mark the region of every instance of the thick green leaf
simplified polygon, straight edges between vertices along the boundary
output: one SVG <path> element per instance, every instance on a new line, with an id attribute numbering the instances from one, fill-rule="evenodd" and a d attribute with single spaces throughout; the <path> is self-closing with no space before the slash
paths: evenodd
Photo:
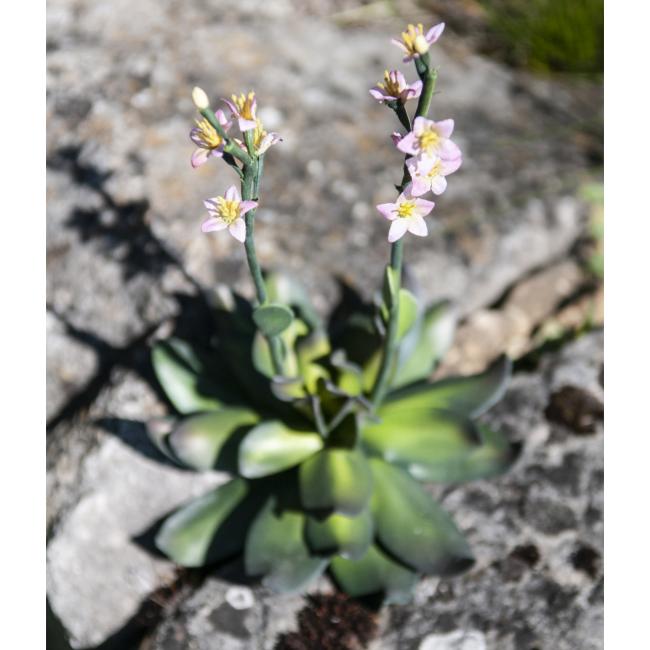
<path id="1" fill-rule="evenodd" d="M 259 421 L 259 416 L 249 409 L 224 407 L 220 410 L 187 418 L 168 436 L 167 443 L 178 459 L 188 466 L 199 470 L 218 469 L 233 472 L 237 471 L 237 445 L 250 427 Z"/>
<path id="2" fill-rule="evenodd" d="M 474 561 L 467 543 L 449 515 L 403 470 L 378 459 L 372 459 L 370 463 L 374 481 L 372 508 L 375 521 L 376 537 L 380 544 L 405 564 L 426 574 L 451 575 L 469 568 Z"/>
<path id="3" fill-rule="evenodd" d="M 383 412 L 379 410 L 380 422 L 369 422 L 362 427 L 362 438 L 364 446 L 370 454 L 378 456 L 389 462 L 405 468 L 414 477 L 421 480 L 447 482 L 461 482 L 496 475 L 507 469 L 514 457 L 512 448 L 503 436 L 471 421 L 467 418 L 454 412 L 428 409 L 414 409 Z"/>
<path id="4" fill-rule="evenodd" d="M 400 345 L 398 367 L 396 374 L 391 383 L 392 388 L 398 388 L 419 380 L 429 378 L 436 364 L 445 354 L 453 341 L 456 324 L 456 315 L 449 301 L 443 301 L 433 305 L 427 309 L 422 317 L 407 334 Z"/>
<path id="5" fill-rule="evenodd" d="M 197 567 L 223 559 L 238 552 L 243 546 L 247 526 L 246 517 L 250 517 L 250 509 L 242 506 L 249 492 L 249 485 L 244 479 L 236 478 L 205 495 L 183 506 L 166 520 L 156 536 L 156 546 L 176 563 L 188 567 Z"/>
<path id="6" fill-rule="evenodd" d="M 260 306 L 253 313 L 253 319 L 257 326 L 265 336 L 277 336 L 289 327 L 293 319 L 293 313 L 290 308 L 278 303 L 271 303 Z"/>
<path id="7" fill-rule="evenodd" d="M 406 289 L 400 289 L 399 294 L 399 311 L 397 339 L 399 342 L 415 324 L 418 314 L 419 307 L 418 302 L 414 295 Z"/>
<path id="8" fill-rule="evenodd" d="M 298 309 L 301 319 L 308 324 L 310 329 L 316 330 L 322 328 L 321 320 L 313 306 L 308 294 L 304 287 L 292 276 L 279 272 L 272 272 L 265 276 L 267 292 L 269 300 L 283 304 L 293 306 Z"/>
<path id="9" fill-rule="evenodd" d="M 278 336 L 282 344 L 283 354 L 283 376 L 292 377 L 298 376 L 300 370 L 295 349 L 296 338 L 305 335 L 308 331 L 306 324 L 298 319 L 294 319 L 289 326 Z M 257 332 L 254 339 L 252 352 L 252 356 L 254 367 L 261 373 L 267 377 L 272 378 L 275 374 L 270 353 L 269 344 L 261 332 Z"/>
<path id="10" fill-rule="evenodd" d="M 330 448 L 321 451 L 304 462 L 299 468 L 300 495 L 304 507 L 314 510 L 331 510 L 352 516 L 359 514 L 368 503 L 372 490 L 372 479 L 367 460 L 358 450 Z"/>
<path id="11" fill-rule="evenodd" d="M 317 433 L 309 431 L 300 431 L 289 428 L 282 422 L 276 420 L 261 423 L 252 429 L 245 437 L 239 448 L 239 469 L 241 474 L 248 478 L 257 478 L 276 473 L 294 466 L 320 450 L 323 445 L 323 440 Z"/>
<path id="12" fill-rule="evenodd" d="M 465 377 L 453 377 L 432 383 L 426 382 L 419 382 L 390 393 L 384 407 L 388 411 L 393 412 L 427 408 L 450 410 L 471 417 L 475 417 L 485 412 L 502 397 L 507 387 L 511 373 L 511 361 L 503 355 L 483 373 Z"/>
<path id="13" fill-rule="evenodd" d="M 418 579 L 416 573 L 392 559 L 376 546 L 371 546 L 363 557 L 355 560 L 338 557 L 333 558 L 330 567 L 333 576 L 340 587 L 352 597 L 358 597 L 384 593 L 388 601 L 394 603 L 405 603 L 410 599 L 412 591 Z"/>
<path id="14" fill-rule="evenodd" d="M 330 559 L 311 555 L 304 539 L 305 514 L 297 511 L 280 508 L 277 497 L 271 496 L 251 526 L 247 537 L 244 556 L 246 573 L 253 576 L 263 575 L 262 584 L 278 592 L 290 592 L 299 590 L 323 571 Z"/>
<path id="15" fill-rule="evenodd" d="M 412 462 L 395 462 L 405 467 L 414 478 L 425 481 L 439 481 L 448 483 L 461 482 L 492 477 L 503 473 L 511 466 L 517 455 L 517 450 L 502 433 L 493 430 L 481 424 L 477 424 L 476 427 L 482 443 L 470 448 L 465 452 L 439 463 L 428 461 L 422 457 L 413 459 Z"/>
<path id="16" fill-rule="evenodd" d="M 373 520 L 369 510 L 364 510 L 359 515 L 352 517 L 336 513 L 331 514 L 322 520 L 308 515 L 305 532 L 307 543 L 312 550 L 320 554 L 339 554 L 345 558 L 355 559 L 364 555 L 372 542 L 373 530 Z"/>
<path id="17" fill-rule="evenodd" d="M 215 410 L 221 407 L 223 401 L 216 396 L 224 393 L 223 389 L 212 379 L 207 376 L 203 361 L 193 348 L 187 343 L 178 339 L 169 339 L 158 343 L 152 349 L 152 363 L 157 378 L 167 396 L 178 412 L 185 414 Z"/>

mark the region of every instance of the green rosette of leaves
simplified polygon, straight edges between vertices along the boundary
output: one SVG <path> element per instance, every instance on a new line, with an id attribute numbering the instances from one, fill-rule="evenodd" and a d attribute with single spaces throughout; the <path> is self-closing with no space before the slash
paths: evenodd
<path id="1" fill-rule="evenodd" d="M 483 374 L 429 381 L 434 369 L 452 342 L 455 320 L 450 303 L 442 302 L 423 309 L 405 288 L 393 294 L 387 282 L 377 307 L 365 305 L 334 315 L 328 327 L 320 320 L 304 289 L 288 276 L 273 274 L 265 277 L 269 304 L 281 308 L 261 311 L 233 296 L 214 312 L 218 328 L 211 346 L 203 350 L 192 343 L 173 338 L 156 343 L 151 354 L 156 377 L 178 416 L 150 422 L 149 433 L 160 450 L 176 463 L 197 471 L 219 470 L 231 476 L 224 484 L 179 508 L 165 520 L 156 537 L 157 547 L 179 565 L 198 568 L 242 556 L 247 573 L 278 592 L 298 591 L 327 569 L 338 586 L 354 597 L 380 595 L 390 602 L 406 602 L 419 575 L 452 575 L 471 567 L 473 560 L 469 546 L 450 515 L 430 496 L 425 483 L 457 483 L 494 476 L 506 470 L 515 457 L 513 445 L 501 434 L 475 420 L 503 395 L 510 373 L 510 361 L 500 357 Z M 401 300 L 397 348 L 385 399 L 375 408 L 370 398 L 380 365 L 382 338 L 389 303 Z M 275 372 L 267 335 L 278 339 L 282 373 Z"/>

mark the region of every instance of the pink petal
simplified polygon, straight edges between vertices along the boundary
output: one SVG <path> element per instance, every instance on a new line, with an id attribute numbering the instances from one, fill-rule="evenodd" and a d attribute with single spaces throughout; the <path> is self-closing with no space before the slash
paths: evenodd
<path id="1" fill-rule="evenodd" d="M 435 43 L 439 38 L 443 32 L 445 27 L 445 23 L 443 22 L 434 26 L 429 30 L 425 36 L 426 41 L 430 44 Z"/>
<path id="2" fill-rule="evenodd" d="M 403 136 L 398 132 L 394 132 L 391 134 L 391 138 L 395 147 L 399 143 Z"/>
<path id="3" fill-rule="evenodd" d="M 411 131 L 402 138 L 396 145 L 399 150 L 405 153 L 413 155 L 417 154 L 416 141 L 416 137 L 415 132 Z"/>
<path id="4" fill-rule="evenodd" d="M 202 232 L 206 233 L 216 231 L 224 230 L 227 226 L 226 222 L 221 218 L 210 217 L 202 223 Z"/>
<path id="5" fill-rule="evenodd" d="M 421 196 L 425 194 L 429 191 L 430 187 L 430 183 L 419 177 L 415 177 L 412 181 L 411 193 L 413 197 L 417 197 Z"/>
<path id="6" fill-rule="evenodd" d="M 433 124 L 433 122 L 421 116 L 415 118 L 413 125 L 412 132 L 417 136 L 421 135 L 426 129 L 429 125 Z"/>
<path id="7" fill-rule="evenodd" d="M 193 127 L 190 132 L 190 138 L 194 144 L 200 147 L 204 146 L 204 144 L 201 138 L 200 139 L 200 134 L 201 130 L 197 127 Z"/>
<path id="8" fill-rule="evenodd" d="M 416 214 L 421 215 L 419 216 L 424 216 L 430 213 L 433 209 L 435 205 L 434 201 L 430 201 L 423 199 L 419 198 L 415 200 L 416 206 L 415 210 Z"/>
<path id="9" fill-rule="evenodd" d="M 461 157 L 462 153 L 459 147 L 451 140 L 445 140 L 440 144 L 439 154 L 442 159 L 447 160 L 455 160 Z"/>
<path id="10" fill-rule="evenodd" d="M 222 98 L 222 102 L 223 100 L 228 106 L 230 110 L 234 116 L 238 116 L 239 114 L 238 108 L 236 106 L 233 102 L 225 98 Z"/>
<path id="11" fill-rule="evenodd" d="M 374 88 L 369 89 L 369 92 L 373 98 L 379 101 L 383 101 L 385 97 L 385 93 L 380 89 L 376 87 L 372 87 Z"/>
<path id="12" fill-rule="evenodd" d="M 377 210 L 387 219 L 392 221 L 392 220 L 396 219 L 395 209 L 397 204 L 393 203 L 383 203 L 385 204 L 380 204 L 376 206 Z"/>
<path id="13" fill-rule="evenodd" d="M 406 86 L 406 81 L 404 75 L 399 70 L 395 70 L 394 69 L 393 74 L 395 78 L 398 83 L 398 88 L 402 88 Z"/>
<path id="14" fill-rule="evenodd" d="M 217 200 L 215 200 L 219 197 L 214 197 L 216 198 L 212 198 L 204 200 L 203 202 L 206 208 L 211 211 L 216 211 L 217 209 Z"/>
<path id="15" fill-rule="evenodd" d="M 431 189 L 434 194 L 438 195 L 442 194 L 445 190 L 447 186 L 447 181 L 445 177 L 440 175 L 433 178 L 431 182 Z"/>
<path id="16" fill-rule="evenodd" d="M 391 38 L 391 43 L 397 46 L 401 49 L 406 53 L 408 53 L 408 49 L 401 40 L 394 38 L 392 40 Z"/>
<path id="17" fill-rule="evenodd" d="M 247 200 L 246 201 L 242 201 L 240 204 L 240 213 L 242 216 L 252 209 L 256 208 L 258 205 L 258 201 Z"/>
<path id="18" fill-rule="evenodd" d="M 462 163 L 462 156 L 452 160 L 442 160 L 441 165 L 441 170 L 443 175 L 448 175 L 458 170 Z"/>
<path id="19" fill-rule="evenodd" d="M 223 110 L 222 109 L 218 109 L 215 113 L 215 118 L 216 116 L 217 120 L 222 127 L 227 127 L 225 126 L 230 124 Z"/>
<path id="20" fill-rule="evenodd" d="M 393 221 L 389 229 L 388 237 L 388 241 L 392 243 L 400 239 L 406 232 L 408 228 L 408 224 L 406 219 L 399 218 Z"/>
<path id="21" fill-rule="evenodd" d="M 246 237 L 246 226 L 244 220 L 241 218 L 237 218 L 228 228 L 230 234 L 236 239 L 241 242 L 244 242 Z"/>
<path id="22" fill-rule="evenodd" d="M 193 153 L 191 157 L 191 164 L 193 168 L 197 168 L 203 164 L 207 161 L 210 155 L 210 151 L 206 149 L 201 148 L 197 148 Z"/>
<path id="23" fill-rule="evenodd" d="M 421 94 L 423 84 L 419 80 L 407 86 L 405 91 L 407 98 L 418 98 Z"/>
<path id="24" fill-rule="evenodd" d="M 446 119 L 435 123 L 435 127 L 438 132 L 442 137 L 447 138 L 451 137 L 454 127 L 454 119 Z"/>
<path id="25" fill-rule="evenodd" d="M 257 124 L 255 120 L 250 120 L 239 117 L 238 121 L 239 127 L 242 132 L 248 131 L 256 128 Z"/>
<path id="26" fill-rule="evenodd" d="M 239 191 L 235 185 L 231 185 L 226 191 L 224 197 L 228 200 L 233 201 L 233 200 L 237 201 L 241 201 L 241 196 Z"/>
<path id="27" fill-rule="evenodd" d="M 408 221 L 407 227 L 409 232 L 417 236 L 422 237 L 428 235 L 428 230 L 427 225 L 424 219 L 420 216 L 412 216 Z"/>
<path id="28" fill-rule="evenodd" d="M 415 59 L 415 58 L 419 58 L 419 54 L 409 54 L 409 55 L 403 58 L 403 62 L 406 63 L 407 63 Z M 405 50 L 407 49 L 405 48 L 404 48 Z"/>

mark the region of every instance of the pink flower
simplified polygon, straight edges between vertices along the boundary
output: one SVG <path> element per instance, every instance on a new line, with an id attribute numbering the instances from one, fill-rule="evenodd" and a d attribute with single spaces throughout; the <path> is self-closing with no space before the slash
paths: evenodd
<path id="1" fill-rule="evenodd" d="M 267 132 L 264 128 L 261 120 L 257 119 L 256 122 L 256 127 L 253 136 L 253 144 L 258 155 L 264 154 L 270 146 L 282 141 L 280 135 L 274 132 Z"/>
<path id="2" fill-rule="evenodd" d="M 456 171 L 460 166 L 463 158 L 459 157 L 453 160 L 444 160 L 438 157 L 427 157 L 422 159 L 410 158 L 406 163 L 412 179 L 411 190 L 413 196 L 420 196 L 431 190 L 436 195 L 442 194 L 445 190 L 447 186 L 446 176 Z"/>
<path id="3" fill-rule="evenodd" d="M 207 119 L 196 120 L 196 126 L 191 129 L 190 138 L 198 148 L 193 153 L 191 159 L 192 167 L 196 168 L 205 163 L 211 157 L 222 157 L 223 153 L 224 141 Z M 230 128 L 231 124 L 227 119 L 223 111 L 217 110 L 215 115 L 219 123 L 226 131 Z"/>
<path id="4" fill-rule="evenodd" d="M 411 192 L 412 187 L 408 186 L 403 193 L 399 195 L 395 203 L 384 203 L 376 206 L 380 213 L 387 219 L 392 222 L 388 234 L 388 241 L 392 243 L 400 239 L 407 231 L 417 236 L 427 236 L 428 230 L 423 217 L 429 214 L 434 207 L 434 202 L 414 197 Z"/>
<path id="5" fill-rule="evenodd" d="M 369 91 L 371 95 L 381 103 L 392 101 L 399 101 L 405 104 L 408 99 L 420 97 L 423 83 L 419 80 L 411 84 L 407 84 L 404 76 L 400 71 L 396 70 L 389 71 L 387 69 L 384 74 L 384 81 L 379 83 Z"/>
<path id="6" fill-rule="evenodd" d="M 205 233 L 227 229 L 234 238 L 241 242 L 245 242 L 246 234 L 246 226 L 243 216 L 252 209 L 257 207 L 258 203 L 250 200 L 242 201 L 241 196 L 237 188 L 233 185 L 226 191 L 224 196 L 219 196 L 203 201 L 210 215 L 202 224 L 202 231 Z"/>
<path id="7" fill-rule="evenodd" d="M 232 95 L 231 100 L 224 99 L 224 101 L 229 107 L 232 113 L 233 117 L 237 119 L 240 130 L 243 132 L 256 128 L 257 124 L 256 111 L 257 103 L 254 91 L 250 92 L 246 95 L 242 93 L 240 96 Z"/>
<path id="8" fill-rule="evenodd" d="M 448 119 L 438 122 L 422 117 L 417 117 L 413 124 L 413 130 L 404 136 L 397 144 L 397 148 L 407 154 L 418 156 L 419 158 L 437 156 L 445 160 L 454 160 L 461 157 L 461 152 L 457 145 L 449 139 L 454 129 L 454 119 Z"/>
<path id="9" fill-rule="evenodd" d="M 440 23 L 430 28 L 426 34 L 424 34 L 423 26 L 421 23 L 416 26 L 409 24 L 406 31 L 402 32 L 401 39 L 391 39 L 391 42 L 399 47 L 406 55 L 402 61 L 407 62 L 419 57 L 428 51 L 429 47 L 439 39 L 445 27 L 445 23 Z"/>

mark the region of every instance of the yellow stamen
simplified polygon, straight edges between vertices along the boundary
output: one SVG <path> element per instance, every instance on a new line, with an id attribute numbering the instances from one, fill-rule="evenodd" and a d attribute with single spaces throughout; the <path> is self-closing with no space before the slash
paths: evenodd
<path id="1" fill-rule="evenodd" d="M 218 211 L 222 219 L 229 225 L 235 221 L 240 215 L 240 201 L 234 200 L 229 200 L 224 197 L 217 197 L 216 200 Z"/>
<path id="2" fill-rule="evenodd" d="M 262 141 L 267 134 L 260 119 L 256 119 L 256 127 L 253 133 L 253 143 L 256 150 L 258 149 Z"/>
<path id="3" fill-rule="evenodd" d="M 432 167 L 430 171 L 426 174 L 429 178 L 433 178 L 439 176 L 441 172 L 441 168 L 442 166 L 440 161 L 437 161 Z"/>
<path id="4" fill-rule="evenodd" d="M 402 40 L 405 46 L 408 50 L 410 54 L 415 54 L 419 53 L 415 45 L 416 39 L 424 34 L 423 24 L 420 23 L 416 26 L 409 24 L 406 31 L 402 32 Z"/>
<path id="5" fill-rule="evenodd" d="M 400 87 L 397 77 L 397 75 L 392 75 L 387 69 L 384 74 L 383 82 L 378 83 L 377 86 L 386 92 L 387 95 L 395 97 L 399 96 L 402 90 Z"/>
<path id="6" fill-rule="evenodd" d="M 254 114 L 254 108 L 255 92 L 249 92 L 246 96 L 243 92 L 240 96 L 232 95 L 232 99 L 233 103 L 237 108 L 242 118 L 249 120 L 254 120 L 257 118 Z"/>
<path id="7" fill-rule="evenodd" d="M 414 200 L 408 200 L 403 202 L 398 206 L 397 211 L 398 217 L 405 218 L 412 217 L 415 209 L 416 205 Z"/>
<path id="8" fill-rule="evenodd" d="M 428 129 L 418 136 L 419 147 L 422 151 L 429 152 L 435 150 L 438 146 L 441 140 L 441 138 L 437 131 L 432 129 Z"/>
<path id="9" fill-rule="evenodd" d="M 206 149 L 213 149 L 219 147 L 223 141 L 217 132 L 207 119 L 199 120 L 194 120 L 199 130 L 198 136 Z"/>

